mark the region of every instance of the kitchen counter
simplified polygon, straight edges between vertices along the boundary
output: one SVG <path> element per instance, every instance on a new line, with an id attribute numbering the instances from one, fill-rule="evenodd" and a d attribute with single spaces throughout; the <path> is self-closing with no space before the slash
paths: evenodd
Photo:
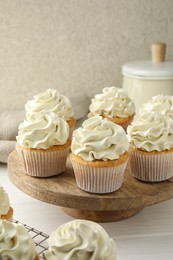
<path id="1" fill-rule="evenodd" d="M 172 260 L 173 258 L 173 199 L 145 208 L 133 217 L 121 221 L 105 223 L 100 223 L 105 229 L 111 237 L 113 237 L 117 245 L 117 260 L 167 260 Z M 11 205 L 14 210 L 14 219 L 19 221 L 32 227 L 49 235 L 53 231 L 60 225 L 73 219 L 73 218 L 66 214 L 60 207 L 37 200 L 27 195 L 14 186 L 8 178 L 7 165 L 5 164 L 0 164 L 0 183 L 6 190 L 9 196 Z"/>

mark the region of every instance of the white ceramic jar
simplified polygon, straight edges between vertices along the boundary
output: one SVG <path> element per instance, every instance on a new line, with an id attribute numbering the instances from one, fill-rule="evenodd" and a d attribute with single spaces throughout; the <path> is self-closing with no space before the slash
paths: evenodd
<path id="1" fill-rule="evenodd" d="M 165 54 L 166 50 L 166 45 L 162 43 L 152 44 L 152 61 L 134 61 L 124 64 L 122 68 L 123 82 L 122 87 L 128 92 L 129 96 L 134 102 L 136 106 L 136 114 L 138 114 L 139 109 L 142 104 L 150 100 L 153 96 L 161 94 L 168 95 L 173 95 L 173 61 L 164 61 Z"/>

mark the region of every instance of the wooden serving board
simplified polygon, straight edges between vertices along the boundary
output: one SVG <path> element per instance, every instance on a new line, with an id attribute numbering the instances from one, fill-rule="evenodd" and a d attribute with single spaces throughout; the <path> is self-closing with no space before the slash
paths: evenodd
<path id="1" fill-rule="evenodd" d="M 103 222 L 115 221 L 127 218 L 133 216 L 145 207 L 173 198 L 173 178 L 167 181 L 156 183 L 148 183 L 140 181 L 132 177 L 128 167 L 126 169 L 122 187 L 117 191 L 108 194 L 100 195 L 88 193 L 77 187 L 72 166 L 69 157 L 67 161 L 67 168 L 65 172 L 53 177 L 47 178 L 40 178 L 32 177 L 26 174 L 25 173 L 19 159 L 17 152 L 13 151 L 10 155 L 8 161 L 8 174 L 10 179 L 14 185 L 27 194 L 39 200 L 60 206 L 68 214 L 76 218 L 82 218 L 94 221 Z"/>

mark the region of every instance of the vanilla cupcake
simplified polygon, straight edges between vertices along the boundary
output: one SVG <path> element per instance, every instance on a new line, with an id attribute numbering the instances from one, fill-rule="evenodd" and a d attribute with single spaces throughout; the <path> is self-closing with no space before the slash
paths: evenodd
<path id="1" fill-rule="evenodd" d="M 59 117 L 54 113 L 52 112 L 45 114 L 41 112 L 36 115 L 33 121 L 24 120 L 19 126 L 18 136 L 16 138 L 17 140 L 16 149 L 18 152 L 25 171 L 29 175 L 37 177 L 47 177 L 51 176 L 56 175 L 65 171 L 67 155 L 68 155 L 70 147 L 69 131 L 69 127 L 66 121 Z"/>
<path id="2" fill-rule="evenodd" d="M 152 182 L 163 181 L 168 179 L 173 176 L 173 120 L 169 117 L 160 113 L 151 112 L 142 115 L 127 128 L 127 131 L 130 144 L 129 155 L 129 159 L 131 170 L 132 175 L 136 178 L 145 181 Z"/>
<path id="3" fill-rule="evenodd" d="M 159 94 L 161 95 L 153 96 L 151 100 L 147 101 L 149 102 L 143 104 L 140 109 L 139 112 L 140 115 L 151 112 L 159 112 L 163 114 L 164 115 L 170 116 L 173 120 L 173 96 L 169 95 L 167 95 Z"/>
<path id="4" fill-rule="evenodd" d="M 116 245 L 113 239 L 109 237 L 106 231 L 98 224 L 92 221 L 76 219 L 66 223 L 57 228 L 54 232 L 51 233 L 49 239 L 48 238 L 49 249 L 43 253 L 43 259 L 46 260 L 58 259 L 69 260 L 101 260 L 99 259 L 106 260 L 116 260 Z"/>
<path id="5" fill-rule="evenodd" d="M 18 223 L 14 223 L 4 220 L 0 220 L 0 259 L 3 260 L 11 259 L 12 260 L 39 260 L 39 258 L 36 252 L 36 248 L 34 243 L 32 239 L 27 231 L 23 225 Z"/>
<path id="6" fill-rule="evenodd" d="M 12 220 L 13 214 L 13 208 L 11 207 L 10 206 L 9 196 L 8 195 L 2 186 L 0 186 L 0 219 L 4 219 L 10 221 Z"/>
<path id="7" fill-rule="evenodd" d="M 89 108 L 90 112 L 87 117 L 96 116 L 101 116 L 115 123 L 120 125 L 126 130 L 128 125 L 131 123 L 134 117 L 135 113 L 135 106 L 133 101 L 128 97 L 127 93 L 124 89 L 115 87 L 107 87 L 103 89 L 101 94 L 98 94 L 92 99 L 91 104 Z"/>
<path id="8" fill-rule="evenodd" d="M 96 193 L 107 193 L 112 192 L 117 190 L 121 187 L 126 166 L 128 157 L 128 152 L 127 152 L 129 144 L 124 129 L 120 126 L 110 121 L 99 116 L 95 116 L 88 119 L 84 121 L 81 127 L 74 131 L 72 141 L 71 148 L 72 152 L 70 156 L 76 179 L 77 185 L 80 188 L 86 191 Z"/>
<path id="9" fill-rule="evenodd" d="M 53 112 L 68 123 L 70 130 L 70 137 L 76 124 L 76 121 L 74 117 L 74 113 L 70 100 L 65 96 L 59 93 L 56 89 L 50 88 L 45 91 L 39 94 L 34 96 L 32 100 L 30 100 L 25 104 L 26 116 L 27 120 L 32 121 L 36 118 L 37 118 L 37 114 L 41 112 L 46 113 Z"/>

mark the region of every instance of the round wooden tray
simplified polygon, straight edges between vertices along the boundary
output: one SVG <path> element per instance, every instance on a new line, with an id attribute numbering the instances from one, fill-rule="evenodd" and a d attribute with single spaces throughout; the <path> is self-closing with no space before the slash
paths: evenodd
<path id="1" fill-rule="evenodd" d="M 103 222 L 115 221 L 127 218 L 133 216 L 145 207 L 173 198 L 173 178 L 167 181 L 156 183 L 146 183 L 138 180 L 132 177 L 129 172 L 129 168 L 126 169 L 122 187 L 118 191 L 102 195 L 87 193 L 76 186 L 76 183 L 73 170 L 69 158 L 67 161 L 67 168 L 65 172 L 54 177 L 46 178 L 36 178 L 25 174 L 16 151 L 13 151 L 10 155 L 8 161 L 8 173 L 10 179 L 14 185 L 27 194 L 37 199 L 60 206 L 68 214 L 76 218 L 82 218 L 94 221 Z"/>

